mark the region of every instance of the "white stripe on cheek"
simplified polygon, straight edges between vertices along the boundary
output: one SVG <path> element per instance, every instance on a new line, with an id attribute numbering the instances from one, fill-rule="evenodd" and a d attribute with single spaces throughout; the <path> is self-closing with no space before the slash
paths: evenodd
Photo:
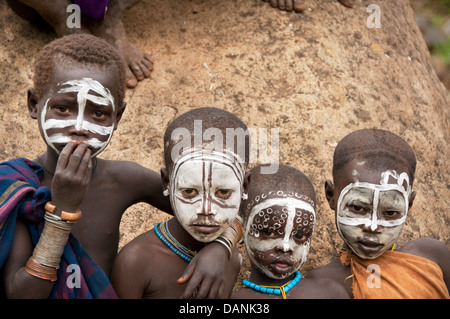
<path id="1" fill-rule="evenodd" d="M 96 124 L 86 121 L 82 121 L 81 128 L 82 129 L 89 131 L 96 134 L 103 135 L 107 135 L 112 134 L 115 125 L 109 126 L 104 126 Z M 64 120 L 50 119 L 46 121 L 43 126 L 43 129 L 47 130 L 52 129 L 66 128 L 67 127 L 76 126 L 78 120 Z"/>
<path id="2" fill-rule="evenodd" d="M 48 141 L 49 141 L 54 144 L 66 144 L 72 141 L 73 140 L 69 137 L 59 133 L 49 136 Z M 109 141 L 100 141 L 100 140 L 96 138 L 92 138 L 87 140 L 89 146 L 95 149 L 101 148 L 105 147 L 108 142 Z"/>
<path id="3" fill-rule="evenodd" d="M 68 143 L 72 140 L 71 138 L 60 133 L 56 133 L 58 134 L 54 134 L 50 136 L 49 136 L 47 140 L 53 144 L 64 144 Z"/>
<path id="4" fill-rule="evenodd" d="M 47 99 L 45 103 L 41 112 L 41 117 L 40 117 L 42 132 L 43 130 L 44 139 L 51 148 L 58 154 L 60 153 L 56 148 L 51 140 L 50 140 L 48 135 L 44 127 L 45 127 L 45 116 L 46 116 L 48 101 L 51 99 Z"/>
<path id="5" fill-rule="evenodd" d="M 282 242 L 283 251 L 287 251 L 293 248 L 290 244 L 290 239 L 294 223 L 294 219 L 296 214 L 295 209 L 296 208 L 291 205 L 285 207 L 289 208 L 288 209 L 288 216 L 285 227 L 285 235 Z"/>

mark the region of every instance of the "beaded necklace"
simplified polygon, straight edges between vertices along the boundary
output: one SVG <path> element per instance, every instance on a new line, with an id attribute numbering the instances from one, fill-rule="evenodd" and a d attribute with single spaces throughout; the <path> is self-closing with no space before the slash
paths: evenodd
<path id="1" fill-rule="evenodd" d="M 186 261 L 190 262 L 192 258 L 198 253 L 189 249 L 179 243 L 173 236 L 169 231 L 168 226 L 168 221 L 164 221 L 166 222 L 162 222 L 155 224 L 154 229 L 155 233 L 161 241 L 169 247 L 173 252 Z"/>
<path id="2" fill-rule="evenodd" d="M 286 294 L 289 290 L 290 290 L 300 281 L 301 277 L 301 273 L 297 270 L 295 278 L 285 284 L 281 286 L 266 286 L 258 285 L 254 283 L 252 283 L 247 279 L 243 280 L 243 283 L 244 287 L 248 287 L 256 291 L 269 294 L 282 295 L 283 299 L 287 299 Z"/>

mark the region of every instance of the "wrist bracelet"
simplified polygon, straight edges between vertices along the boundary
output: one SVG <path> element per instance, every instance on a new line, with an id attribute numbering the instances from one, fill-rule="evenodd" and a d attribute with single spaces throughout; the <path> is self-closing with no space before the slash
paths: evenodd
<path id="1" fill-rule="evenodd" d="M 33 257 L 30 257 L 27 262 L 24 268 L 25 271 L 31 275 L 38 278 L 46 280 L 49 280 L 53 282 L 57 280 L 57 269 L 55 268 L 45 266 L 36 261 Z"/>
<path id="2" fill-rule="evenodd" d="M 60 260 L 62 255 L 70 233 L 74 224 L 81 218 L 81 211 L 77 210 L 77 213 L 72 213 L 62 212 L 61 217 L 54 214 L 56 207 L 48 201 L 45 206 L 46 211 L 44 216 L 45 222 L 43 230 L 30 258 L 28 260 L 24 268 L 25 271 L 31 275 L 45 280 L 56 281 L 57 277 L 57 269 L 59 268 Z"/>
<path id="3" fill-rule="evenodd" d="M 226 248 L 229 255 L 229 259 L 231 258 L 233 249 L 236 245 L 236 244 L 240 242 L 243 236 L 243 228 L 241 222 L 237 219 L 235 219 L 230 227 L 229 227 L 222 233 L 223 234 L 214 240 L 214 241 L 219 243 L 221 244 Z"/>
<path id="4" fill-rule="evenodd" d="M 80 209 L 77 209 L 75 213 L 70 213 L 65 211 L 61 211 L 61 215 L 60 219 L 65 221 L 74 222 L 78 221 L 82 217 L 82 213 Z M 56 208 L 57 207 L 50 202 L 47 202 L 45 206 L 45 210 L 50 213 L 55 214 Z"/>
<path id="5" fill-rule="evenodd" d="M 230 259 L 232 255 L 232 245 L 230 241 L 229 243 L 229 240 L 221 236 L 217 238 L 213 241 L 222 244 L 226 249 L 228 253 L 228 259 Z"/>

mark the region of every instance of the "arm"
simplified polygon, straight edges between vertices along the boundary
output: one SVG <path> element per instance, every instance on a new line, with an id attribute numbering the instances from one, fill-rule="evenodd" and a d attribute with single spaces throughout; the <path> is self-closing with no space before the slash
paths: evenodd
<path id="1" fill-rule="evenodd" d="M 35 277 L 31 275 L 24 270 L 24 267 L 27 261 L 32 254 L 33 249 L 27 227 L 21 220 L 17 220 L 15 229 L 14 238 L 9 255 L 2 270 L 6 294 L 9 299 L 24 298 L 43 299 L 48 298 L 53 287 L 53 282 Z"/>
<path id="2" fill-rule="evenodd" d="M 422 253 L 418 253 L 417 255 L 422 255 L 422 256 L 431 260 L 438 264 L 441 269 L 443 273 L 444 280 L 448 290 L 450 291 L 450 251 L 448 247 L 443 243 L 437 239 L 427 238 L 422 238 L 411 242 L 418 246 Z"/>
<path id="3" fill-rule="evenodd" d="M 145 202 L 149 204 L 160 210 L 161 210 L 173 216 L 173 212 L 170 203 L 169 197 L 163 195 L 163 185 L 160 174 L 154 171 L 132 162 L 127 162 L 120 162 L 118 170 L 121 174 L 122 178 L 121 183 L 123 185 L 128 185 L 127 188 L 129 191 L 133 191 L 131 203 Z"/>
<path id="4" fill-rule="evenodd" d="M 120 299 L 140 299 L 144 296 L 147 285 L 148 286 L 147 282 L 144 278 L 144 272 L 146 264 L 142 261 L 140 250 L 133 247 L 131 243 L 123 248 L 118 255 L 115 260 L 111 276 L 111 282 Z"/>
<path id="5" fill-rule="evenodd" d="M 49 213 L 46 204 L 46 218 L 43 231 L 37 245 L 33 249 L 27 226 L 22 221 L 17 220 L 12 247 L 2 273 L 5 283 L 6 294 L 10 298 L 48 298 L 53 287 L 53 283 L 56 279 L 56 273 L 64 247 L 73 224 L 61 218 L 68 219 L 80 216 L 71 213 L 76 212 L 87 191 L 90 181 L 92 167 L 90 157 L 91 153 L 86 144 L 79 145 L 74 143 L 68 143 L 62 151 L 57 164 L 52 184 L 52 198 L 57 210 Z M 61 216 L 62 211 L 69 213 Z"/>

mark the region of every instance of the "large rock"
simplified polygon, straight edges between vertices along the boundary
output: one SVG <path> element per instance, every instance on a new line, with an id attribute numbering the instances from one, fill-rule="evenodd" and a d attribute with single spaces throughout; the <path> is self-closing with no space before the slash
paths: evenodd
<path id="1" fill-rule="evenodd" d="M 302 271 L 330 262 L 343 242 L 335 229 L 334 214 L 326 203 L 323 189 L 324 181 L 331 178 L 332 155 L 338 140 L 354 130 L 373 127 L 387 129 L 405 138 L 416 151 L 418 163 L 414 188 L 418 194 L 403 231 L 402 240 L 409 240 L 424 237 L 438 238 L 449 246 L 450 170 L 447 162 L 450 155 L 450 117 L 445 88 L 439 81 L 431 65 L 429 52 L 415 21 L 407 0 L 380 2 L 380 28 L 368 28 L 367 20 L 374 11 L 366 12 L 371 1 L 357 1 L 353 9 L 346 8 L 334 0 L 306 0 L 310 9 L 301 14 L 283 12 L 272 8 L 265 2 L 256 0 L 210 1 L 142 1 L 126 15 L 124 22 L 131 41 L 155 58 L 155 68 L 151 78 L 140 83 L 136 89 L 127 91 L 128 108 L 111 143 L 101 156 L 105 158 L 132 160 L 157 171 L 162 166 L 163 134 L 168 123 L 175 117 L 192 108 L 206 106 L 220 107 L 236 113 L 251 128 L 278 128 L 280 140 L 279 161 L 301 169 L 310 177 L 317 191 L 318 217 L 309 258 Z M 0 137 L 0 159 L 5 160 L 17 156 L 35 157 L 45 150 L 34 121 L 29 119 L 26 109 L 26 90 L 31 84 L 33 58 L 40 48 L 56 36 L 51 32 L 38 30 L 12 13 L 2 2 L 0 6 L 0 71 L 3 79 L 0 91 L 1 116 Z M 170 216 L 144 204 L 138 204 L 128 209 L 122 221 L 120 248 L 136 236 L 152 228 L 154 223 Z M 246 276 L 249 261 L 245 258 L 242 275 Z"/>

